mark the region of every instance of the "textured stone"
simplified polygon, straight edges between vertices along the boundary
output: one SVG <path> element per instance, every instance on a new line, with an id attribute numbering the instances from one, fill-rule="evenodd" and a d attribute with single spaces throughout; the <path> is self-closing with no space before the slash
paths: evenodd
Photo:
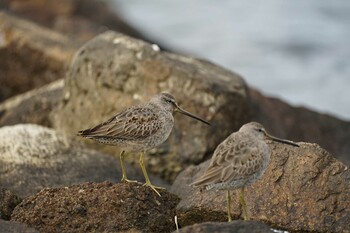
<path id="1" fill-rule="evenodd" d="M 0 219 L 9 220 L 10 220 L 11 215 L 13 210 L 21 201 L 21 199 L 15 195 L 9 190 L 2 188 L 0 190 Z"/>
<path id="2" fill-rule="evenodd" d="M 57 33 L 28 22 L 9 15 L 0 11 L 0 84 L 0 101 L 12 96 L 43 85 L 58 79 L 63 78 L 66 66 L 75 50 L 77 49 L 77 45 L 67 38 Z"/>
<path id="3" fill-rule="evenodd" d="M 0 126 L 8 125 L 12 125 L 22 123 L 29 123 L 41 125 L 49 127 L 52 125 L 50 121 L 49 115 L 51 111 L 55 108 L 61 99 L 64 84 L 64 80 L 62 78 L 61 80 L 55 81 L 41 88 L 30 91 L 8 99 L 0 104 Z"/>
<path id="4" fill-rule="evenodd" d="M 168 92 L 174 95 L 182 107 L 211 122 L 211 128 L 181 114 L 176 114 L 175 126 L 169 140 L 161 146 L 150 152 L 156 156 L 147 156 L 151 159 L 148 164 L 151 170 L 161 175 L 169 180 L 173 180 L 177 173 L 188 164 L 200 162 L 213 151 L 218 143 L 234 130 L 239 128 L 247 120 L 248 104 L 246 98 L 246 86 L 241 77 L 229 71 L 204 61 L 160 51 L 157 47 L 146 43 L 114 32 L 108 31 L 91 40 L 77 52 L 69 68 L 65 81 L 64 98 L 53 116 L 54 127 L 68 134 L 93 126 L 109 118 L 126 107 L 146 101 L 152 96 L 162 91 Z M 120 153 L 113 148 L 113 152 Z"/>
<path id="5" fill-rule="evenodd" d="M 263 177 L 255 183 L 246 188 L 246 198 L 247 210 L 253 220 L 263 221 L 277 228 L 282 228 L 293 231 L 340 232 L 349 232 L 350 220 L 350 170 L 343 164 L 335 159 L 331 155 L 316 144 L 300 143 L 298 148 L 276 143 L 269 143 L 272 151 L 271 162 Z M 180 196 L 181 200 L 177 208 L 178 220 L 180 225 L 184 226 L 205 221 L 227 221 L 226 195 L 225 191 L 200 192 L 199 188 L 193 188 L 188 186 L 191 182 L 202 174 L 207 166 L 209 161 L 196 166 L 191 166 L 179 175 L 173 185 L 171 191 Z M 233 219 L 242 218 L 241 207 L 238 203 L 238 192 L 232 192 L 232 215 Z"/>
<path id="6" fill-rule="evenodd" d="M 284 138 L 288 138 L 295 141 L 304 141 L 316 143 L 323 147 L 338 159 L 350 167 L 350 145 L 349 141 L 350 135 L 350 122 L 341 120 L 329 115 L 316 112 L 303 107 L 294 107 L 278 99 L 264 96 L 256 90 L 250 88 L 249 93 L 251 101 L 251 110 L 252 120 L 262 123 L 271 134 Z"/>
<path id="7" fill-rule="evenodd" d="M 4 8 L 12 13 L 33 21 L 44 26 L 60 32 L 82 42 L 90 39 L 97 34 L 107 30 L 108 28 L 138 38 L 145 38 L 144 36 L 130 25 L 128 25 L 116 11 L 117 4 L 113 4 L 112 8 L 109 1 L 101 0 L 62 0 L 58 1 L 54 0 L 12 0 L 10 1 L 5 1 L 2 5 L 0 2 L 0 8 Z"/>
<path id="8" fill-rule="evenodd" d="M 26 225 L 22 223 L 11 221 L 5 221 L 0 219 L 0 233 L 39 233 L 38 231 L 33 228 L 29 227 Z"/>
<path id="9" fill-rule="evenodd" d="M 229 223 L 227 222 L 209 222 L 198 224 L 196 224 L 179 229 L 179 231 L 174 231 L 174 233 L 238 233 L 236 232 L 243 233 L 273 233 L 274 231 L 267 225 L 263 223 L 254 221 L 246 221 L 236 220 L 238 221 L 233 221 Z"/>
<path id="10" fill-rule="evenodd" d="M 33 194 L 45 187 L 50 187 L 65 186 L 77 183 L 91 181 L 100 182 L 105 180 L 118 181 L 121 179 L 121 174 L 119 160 L 111 156 L 92 150 L 86 149 L 82 144 L 75 140 L 64 136 L 51 129 L 35 125 L 27 124 L 12 126 L 8 126 L 0 128 L 0 187 L 6 188 L 12 191 L 17 195 L 23 197 Z M 129 177 L 143 182 L 143 176 L 140 168 L 134 169 L 127 167 L 126 169 Z M 162 185 L 158 179 L 151 179 L 159 185 Z"/>
<path id="11" fill-rule="evenodd" d="M 151 188 L 135 183 L 125 183 L 113 184 L 109 182 L 101 183 L 85 183 L 64 188 L 49 189 L 45 189 L 34 196 L 26 198 L 13 212 L 12 219 L 25 223 L 43 232 L 148 232 L 172 232 L 175 228 L 174 218 L 175 214 L 175 208 L 179 200 L 176 196 L 165 191 L 161 190 L 161 198 Z"/>

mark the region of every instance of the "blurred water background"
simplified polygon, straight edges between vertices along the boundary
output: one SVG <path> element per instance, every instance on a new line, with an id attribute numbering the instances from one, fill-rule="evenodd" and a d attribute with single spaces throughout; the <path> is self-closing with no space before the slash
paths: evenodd
<path id="1" fill-rule="evenodd" d="M 207 0 L 110 0 L 112 5 L 127 21 L 149 37 L 176 51 L 198 57 L 204 58 L 234 71 L 242 75 L 250 86 L 256 87 L 266 95 L 280 98 L 294 105 L 302 105 L 321 112 L 331 114 L 346 120 L 350 119 L 350 0 L 311 0 L 305 1 L 299 0 L 291 1 L 269 0 L 262 1 L 226 0 L 215 1 Z"/>

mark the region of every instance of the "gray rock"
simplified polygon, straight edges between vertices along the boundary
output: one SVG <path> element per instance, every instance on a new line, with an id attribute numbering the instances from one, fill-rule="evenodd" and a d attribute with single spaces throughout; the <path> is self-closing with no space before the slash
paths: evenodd
<path id="1" fill-rule="evenodd" d="M 271 162 L 263 177 L 255 183 L 246 188 L 246 197 L 247 210 L 250 215 L 251 219 L 265 222 L 272 226 L 293 231 L 338 232 L 349 232 L 350 220 L 350 169 L 335 159 L 331 155 L 316 144 L 300 143 L 298 148 L 276 143 L 269 143 L 272 153 Z M 177 208 L 177 212 L 180 225 L 184 226 L 206 221 L 227 221 L 226 195 L 224 191 L 201 192 L 198 188 L 189 187 L 190 183 L 203 173 L 209 161 L 196 166 L 191 166 L 179 175 L 170 190 L 182 199 Z M 232 192 L 232 219 L 242 218 L 241 207 L 238 200 L 238 192 Z"/>
<path id="2" fill-rule="evenodd" d="M 2 188 L 0 190 L 0 219 L 9 220 L 10 220 L 13 209 L 21 202 L 21 198 L 18 197 L 9 190 Z"/>
<path id="3" fill-rule="evenodd" d="M 12 125 L 22 123 L 29 123 L 41 125 L 49 127 L 51 126 L 49 115 L 53 108 L 55 108 L 61 99 L 62 92 L 64 84 L 64 79 L 53 82 L 40 88 L 24 93 L 8 99 L 0 104 L 0 126 L 8 125 Z"/>
<path id="4" fill-rule="evenodd" d="M 63 78 L 65 69 L 77 47 L 73 40 L 60 34 L 27 21 L 8 14 L 4 12 L 0 12 L 0 84 L 0 101 L 20 93 L 42 86 L 55 80 Z"/>
<path id="5" fill-rule="evenodd" d="M 91 0 L 87 1 L 83 0 L 61 0 L 63 1 L 49 0 L 42 1 L 35 0 L 30 2 L 21 0 L 0 0 L 0 10 L 4 8 L 14 14 L 55 30 L 79 41 L 84 42 L 97 34 L 110 29 L 138 38 L 146 38 L 142 34 L 126 22 L 123 19 L 122 14 L 120 14 L 118 4 L 113 3 L 113 7 L 111 7 L 109 2 L 104 0 Z"/>
<path id="6" fill-rule="evenodd" d="M 196 224 L 179 229 L 179 231 L 174 231 L 174 233 L 273 233 L 274 231 L 267 225 L 263 223 L 255 221 L 246 221 L 236 220 L 238 221 L 226 222 L 209 222 L 198 224 Z"/>
<path id="7" fill-rule="evenodd" d="M 92 150 L 86 149 L 82 144 L 55 131 L 41 126 L 29 124 L 9 126 L 0 128 L 0 186 L 8 189 L 12 191 L 17 195 L 23 197 L 33 194 L 45 187 L 52 187 L 65 186 L 81 182 L 92 181 L 100 182 L 105 180 L 118 181 L 121 179 L 121 174 L 119 160 L 111 156 Z M 127 166 L 127 173 L 131 178 L 143 181 L 140 169 L 137 170 Z"/>
<path id="8" fill-rule="evenodd" d="M 174 95 L 182 107 L 211 122 L 213 126 L 209 127 L 184 116 L 177 115 L 174 130 L 166 143 L 151 152 L 154 156 L 149 156 L 149 168 L 154 172 L 161 175 L 169 180 L 173 180 L 178 173 L 189 164 L 197 163 L 204 160 L 206 156 L 212 152 L 218 143 L 248 120 L 248 105 L 246 95 L 246 86 L 242 78 L 231 72 L 208 62 L 192 58 L 160 51 L 158 47 L 114 32 L 108 31 L 96 37 L 83 46 L 75 55 L 66 76 L 63 100 L 53 115 L 53 123 L 55 128 L 67 134 L 73 134 L 80 130 L 91 127 L 106 120 L 126 107 L 146 101 L 155 94 L 164 91 Z M 120 153 L 114 149 L 114 153 Z"/>
<path id="9" fill-rule="evenodd" d="M 0 219 L 0 233 L 38 233 L 40 232 L 35 229 L 30 227 L 22 223 L 11 221 L 5 221 Z"/>

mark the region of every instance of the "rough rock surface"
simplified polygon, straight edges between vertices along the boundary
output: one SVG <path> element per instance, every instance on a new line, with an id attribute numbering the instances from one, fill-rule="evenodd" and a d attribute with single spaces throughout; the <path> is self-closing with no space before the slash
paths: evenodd
<path id="1" fill-rule="evenodd" d="M 253 220 L 263 221 L 277 228 L 285 228 L 291 231 L 341 232 L 349 232 L 350 220 L 350 169 L 335 159 L 331 155 L 316 144 L 300 143 L 298 148 L 276 143 L 269 143 L 273 152 L 270 164 L 263 177 L 246 189 L 247 210 Z M 202 174 L 208 165 L 208 161 L 198 166 L 191 166 L 179 175 L 172 187 L 171 191 L 179 196 L 182 200 L 177 207 L 178 221 L 182 226 L 205 221 L 227 221 L 226 196 L 224 191 L 200 192 L 199 188 L 193 188 L 188 186 L 192 181 Z M 238 200 L 238 193 L 232 192 L 232 214 L 234 219 L 242 218 L 241 207 Z"/>
<path id="2" fill-rule="evenodd" d="M 10 220 L 11 215 L 13 210 L 21 201 L 21 199 L 14 194 L 9 190 L 2 188 L 0 190 L 0 219 L 9 220 Z"/>
<path id="3" fill-rule="evenodd" d="M 17 195 L 23 197 L 33 194 L 45 187 L 50 187 L 65 186 L 77 183 L 91 181 L 100 182 L 105 180 L 118 181 L 121 179 L 121 174 L 119 160 L 111 156 L 92 150 L 86 149 L 82 144 L 51 129 L 35 125 L 27 124 L 22 125 L 8 126 L 0 128 L 0 187 L 6 188 L 12 191 Z M 127 166 L 126 170 L 130 178 L 143 181 L 143 177 L 140 168 L 136 169 Z M 159 184 L 159 180 L 152 179 L 154 182 Z"/>
<path id="4" fill-rule="evenodd" d="M 174 231 L 174 233 L 239 233 L 273 233 L 274 231 L 267 225 L 263 223 L 255 221 L 246 221 L 236 220 L 238 221 L 233 221 L 229 223 L 227 222 L 209 222 L 198 224 L 196 224 L 179 229 L 179 231 Z"/>
<path id="5" fill-rule="evenodd" d="M 302 107 L 294 107 L 278 99 L 264 96 L 256 90 L 250 89 L 249 94 L 251 101 L 251 108 L 252 120 L 260 122 L 274 135 L 284 138 L 288 138 L 297 141 L 306 141 L 316 143 L 320 145 L 341 161 L 349 166 L 350 166 L 350 145 L 349 141 L 350 135 L 350 122 L 344 121 L 331 116 L 330 115 L 318 113 Z"/>
<path id="6" fill-rule="evenodd" d="M 49 127 L 52 125 L 50 121 L 49 115 L 51 111 L 55 108 L 61 99 L 62 92 L 63 92 L 64 81 L 63 79 L 55 81 L 41 88 L 30 91 L 8 99 L 0 104 L 0 126 L 8 125 L 12 125 L 22 123 L 29 123 L 41 125 Z"/>
<path id="7" fill-rule="evenodd" d="M 43 85 L 58 79 L 63 78 L 66 66 L 69 62 L 72 55 L 77 48 L 77 45 L 67 38 L 55 32 L 45 29 L 27 21 L 19 19 L 0 11 L 0 84 L 0 101 L 12 96 Z"/>
<path id="8" fill-rule="evenodd" d="M 107 1 L 101 0 L 62 0 L 58 1 L 54 0 L 11 0 L 0 6 L 12 13 L 31 20 L 37 23 L 70 36 L 81 41 L 85 41 L 91 38 L 97 34 L 107 30 L 108 28 L 138 38 L 144 38 L 144 36 L 139 32 L 129 25 L 115 12 L 116 4 L 113 4 L 113 12 Z"/>
<path id="9" fill-rule="evenodd" d="M 125 183 L 113 184 L 109 182 L 101 183 L 85 183 L 64 188 L 48 189 L 44 189 L 34 196 L 28 197 L 19 205 L 15 209 L 12 216 L 13 220 L 25 223 L 43 232 L 146 232 L 172 232 L 175 228 L 174 218 L 175 214 L 175 208 L 179 200 L 175 195 L 161 190 L 161 197 L 148 187 L 135 183 Z"/>
<path id="10" fill-rule="evenodd" d="M 156 155 L 151 157 L 150 169 L 172 181 L 176 175 L 186 164 L 197 163 L 201 161 L 212 152 L 220 141 L 247 121 L 247 113 L 249 108 L 246 98 L 246 86 L 241 77 L 229 71 L 204 61 L 160 51 L 158 47 L 114 32 L 108 31 L 91 40 L 77 52 L 70 66 L 65 80 L 64 97 L 60 107 L 55 111 L 53 123 L 54 127 L 68 134 L 87 128 L 106 120 L 123 109 L 132 105 L 147 101 L 153 95 L 163 91 L 169 92 L 177 98 L 179 105 L 191 112 L 208 120 L 212 123 L 211 127 L 180 114 L 175 116 L 176 120 L 174 129 L 168 141 L 151 153 Z"/>
<path id="11" fill-rule="evenodd" d="M 5 221 L 0 219 L 0 233 L 39 233 L 38 231 L 33 228 L 29 227 L 26 225 L 22 223 L 10 221 Z"/>

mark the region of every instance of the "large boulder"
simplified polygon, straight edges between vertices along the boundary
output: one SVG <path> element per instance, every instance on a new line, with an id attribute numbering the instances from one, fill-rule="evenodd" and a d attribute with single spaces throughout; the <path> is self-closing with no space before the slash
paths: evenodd
<path id="1" fill-rule="evenodd" d="M 252 219 L 265 222 L 272 226 L 293 231 L 336 232 L 349 232 L 350 220 L 350 169 L 335 159 L 325 150 L 315 144 L 299 143 L 299 148 L 277 143 L 269 143 L 272 151 L 272 156 L 270 164 L 262 178 L 247 188 L 245 194 L 248 213 Z M 179 175 L 172 187 L 171 191 L 180 196 L 182 200 L 177 207 L 177 211 L 179 224 L 183 226 L 206 221 L 227 221 L 226 193 L 222 191 L 201 192 L 198 188 L 188 187 L 191 182 L 202 174 L 208 165 L 209 160 L 197 166 L 191 166 Z M 234 219 L 242 218 L 241 207 L 238 200 L 238 192 L 232 192 L 232 215 Z"/>
<path id="2" fill-rule="evenodd" d="M 304 141 L 316 143 L 320 145 L 341 161 L 350 167 L 350 145 L 349 141 L 350 135 L 350 122 L 338 119 L 335 117 L 329 115 L 316 112 L 303 107 L 294 107 L 278 99 L 264 96 L 258 91 L 250 88 L 249 91 L 251 110 L 251 114 L 252 120 L 262 123 L 272 134 L 284 138 L 288 138 L 295 141 Z"/>
<path id="3" fill-rule="evenodd" d="M 64 80 L 60 79 L 42 87 L 13 97 L 6 100 L 0 104 L 0 127 L 6 125 L 13 125 L 21 123 L 29 123 L 41 125 L 49 127 L 52 125 L 49 117 L 50 113 L 57 105 L 61 99 L 62 91 L 63 93 Z"/>
<path id="4" fill-rule="evenodd" d="M 34 196 L 28 197 L 19 205 L 15 209 L 12 215 L 12 220 L 25 223 L 28 225 L 37 229 L 41 232 L 49 232 L 53 233 L 58 232 L 158 232 L 163 233 L 168 232 L 172 232 L 175 228 L 174 218 L 175 214 L 175 208 L 179 200 L 176 196 L 165 191 L 161 191 L 162 196 L 160 198 L 151 188 L 135 183 L 125 183 L 113 184 L 109 182 L 101 183 L 85 183 L 64 188 L 49 189 L 45 189 Z"/>
<path id="5" fill-rule="evenodd" d="M 23 125 L 8 126 L 0 128 L 0 186 L 10 190 L 20 197 L 31 195 L 46 187 L 57 187 L 90 181 L 100 182 L 106 180 L 117 182 L 121 179 L 121 174 L 119 160 L 111 156 L 86 148 L 82 144 L 55 131 L 41 126 L 28 124 L 21 124 Z M 131 179 L 144 180 L 140 169 L 137 170 L 127 166 L 126 170 Z M 153 179 L 155 183 L 162 184 L 158 181 Z"/>
<path id="6" fill-rule="evenodd" d="M 77 131 L 91 127 L 106 120 L 124 108 L 147 101 L 152 96 L 163 91 L 173 94 L 182 107 L 210 121 L 212 125 L 209 127 L 184 116 L 176 115 L 175 127 L 168 141 L 161 146 L 151 152 L 150 170 L 160 175 L 171 181 L 186 165 L 200 162 L 213 151 L 218 143 L 248 120 L 248 103 L 246 97 L 246 85 L 241 77 L 229 71 L 208 62 L 175 54 L 159 51 L 159 47 L 114 32 L 108 31 L 91 40 L 76 53 L 66 75 L 64 93 L 64 98 L 53 115 L 53 123 L 55 128 L 69 135 L 75 135 Z"/>
<path id="7" fill-rule="evenodd" d="M 12 96 L 43 85 L 58 79 L 63 78 L 65 72 L 65 68 L 75 50 L 77 49 L 77 45 L 68 38 L 60 34 L 41 27 L 29 22 L 4 13 L 0 11 L 0 84 L 0 101 Z"/>

